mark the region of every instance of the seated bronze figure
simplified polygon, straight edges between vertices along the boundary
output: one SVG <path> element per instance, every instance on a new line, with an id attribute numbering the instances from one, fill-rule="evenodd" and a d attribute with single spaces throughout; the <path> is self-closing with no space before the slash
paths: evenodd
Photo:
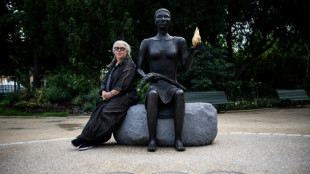
<path id="1" fill-rule="evenodd" d="M 184 151 L 185 149 L 182 142 L 182 135 L 184 116 L 185 112 L 184 87 L 177 82 L 177 62 L 180 60 L 184 72 L 188 72 L 191 66 L 195 52 L 201 48 L 202 44 L 201 42 L 194 47 L 192 47 L 189 55 L 187 52 L 187 48 L 185 39 L 181 37 L 171 36 L 168 33 L 168 28 L 170 24 L 171 17 L 170 13 L 167 9 L 161 8 L 156 11 L 154 20 L 158 30 L 158 32 L 156 36 L 149 38 L 143 40 L 140 46 L 137 64 L 137 71 L 144 83 L 151 82 L 146 93 L 146 105 L 149 134 L 149 144 L 147 148 L 148 151 L 156 151 L 156 138 L 157 118 L 168 118 L 173 117 L 175 125 L 175 148 L 179 151 Z M 150 73 L 146 74 L 143 72 L 144 62 L 148 62 Z"/>

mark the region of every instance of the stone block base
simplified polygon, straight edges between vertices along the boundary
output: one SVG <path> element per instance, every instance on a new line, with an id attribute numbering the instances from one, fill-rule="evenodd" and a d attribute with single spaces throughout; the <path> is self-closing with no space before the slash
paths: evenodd
<path id="1" fill-rule="evenodd" d="M 186 103 L 185 108 L 185 113 L 183 131 L 183 144 L 186 146 L 199 146 L 211 144 L 214 140 L 217 134 L 218 129 L 217 126 L 217 112 L 213 105 L 208 103 Z M 147 122 L 146 110 L 144 104 L 140 104 L 132 106 L 128 111 L 127 115 L 124 121 L 119 130 L 114 133 L 114 137 L 119 144 L 128 145 L 148 145 L 149 136 Z M 174 118 L 168 119 L 158 119 L 157 128 L 157 144 L 160 146 L 174 146 L 175 133 L 174 130 Z"/>

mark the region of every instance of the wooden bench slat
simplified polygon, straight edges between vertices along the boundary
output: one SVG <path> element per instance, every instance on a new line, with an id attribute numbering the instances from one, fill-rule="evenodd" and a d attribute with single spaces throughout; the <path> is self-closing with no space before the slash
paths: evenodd
<path id="1" fill-rule="evenodd" d="M 301 89 L 296 89 L 294 90 L 276 90 L 280 99 L 283 100 L 308 100 L 310 99 L 306 93 L 305 90 Z"/>
<path id="2" fill-rule="evenodd" d="M 224 91 L 207 91 L 205 92 L 185 92 L 185 102 L 187 103 L 202 102 L 214 104 L 224 104 L 225 106 L 225 112 L 226 110 L 226 104 L 232 104 L 235 102 L 229 101 L 227 99 Z"/>
<path id="3" fill-rule="evenodd" d="M 310 99 L 307 94 L 305 90 L 303 89 L 288 89 L 290 90 L 282 89 L 277 89 L 276 91 L 278 95 L 280 100 L 295 101 L 305 101 L 310 100 Z M 290 105 L 292 108 L 291 102 Z"/>

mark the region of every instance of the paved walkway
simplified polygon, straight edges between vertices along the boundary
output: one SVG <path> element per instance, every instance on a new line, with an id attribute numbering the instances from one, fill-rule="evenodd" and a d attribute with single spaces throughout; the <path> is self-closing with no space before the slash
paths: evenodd
<path id="1" fill-rule="evenodd" d="M 113 138 L 108 143 L 93 149 L 81 152 L 70 145 L 70 140 L 79 134 L 89 117 L 45 118 L 16 118 L 0 117 L 0 173 L 105 173 L 166 174 L 188 173 L 193 174 L 239 174 L 243 173 L 252 174 L 271 173 L 310 174 L 310 108 L 278 109 L 280 108 L 249 111 L 230 112 L 218 114 L 218 124 L 219 132 L 213 144 L 208 146 L 190 147 L 184 152 L 178 152 L 170 147 L 159 147 L 155 153 L 146 152 L 146 147 L 117 145 Z"/>

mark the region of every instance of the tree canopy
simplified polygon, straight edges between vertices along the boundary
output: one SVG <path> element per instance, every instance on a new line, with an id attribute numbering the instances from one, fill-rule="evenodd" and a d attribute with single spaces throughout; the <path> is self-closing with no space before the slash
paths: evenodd
<path id="1" fill-rule="evenodd" d="M 291 1 L 287 0 L 242 0 L 236 1 L 228 0 L 224 1 L 210 0 L 172 0 L 168 1 L 132 0 L 125 1 L 89 0 L 6 0 L 0 2 L 0 36 L 1 52 L 0 75 L 12 75 L 21 78 L 33 75 L 35 79 L 34 86 L 40 87 L 40 81 L 48 75 L 63 72 L 79 75 L 85 75 L 88 79 L 99 80 L 101 70 L 112 60 L 111 46 L 115 40 L 126 40 L 132 47 L 132 58 L 136 60 L 140 43 L 144 38 L 153 37 L 156 33 L 153 16 L 155 11 L 159 8 L 166 8 L 171 12 L 172 22 L 168 33 L 172 35 L 185 37 L 189 48 L 195 28 L 199 27 L 202 40 L 208 45 L 207 49 L 201 50 L 203 58 L 197 60 L 205 60 L 212 63 L 204 68 L 210 68 L 214 65 L 217 72 L 223 70 L 222 66 L 227 71 L 224 79 L 229 78 L 231 82 L 249 81 L 253 79 L 264 83 L 272 88 L 292 88 L 303 87 L 309 89 L 309 59 L 310 29 L 305 20 L 310 12 L 310 2 L 306 0 Z M 190 90 L 204 90 L 220 88 L 224 88 L 222 81 L 215 82 L 218 77 L 214 71 L 206 70 L 201 67 L 191 71 L 192 76 L 181 76 L 183 83 L 190 82 L 185 78 L 192 78 L 191 82 L 184 85 L 194 87 Z M 216 52 L 220 49 L 219 54 L 210 54 L 213 48 Z M 210 87 L 210 81 L 217 85 Z M 204 88 L 198 86 L 204 81 Z M 218 56 L 218 60 L 213 59 Z"/>

